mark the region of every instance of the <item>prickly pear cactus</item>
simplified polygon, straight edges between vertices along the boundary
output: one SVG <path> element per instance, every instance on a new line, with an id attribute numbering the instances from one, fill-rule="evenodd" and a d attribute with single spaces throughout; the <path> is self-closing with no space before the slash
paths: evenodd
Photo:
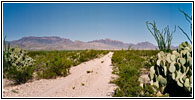
<path id="1" fill-rule="evenodd" d="M 161 93 L 163 93 L 166 86 L 169 82 L 170 80 L 176 82 L 178 86 L 183 88 L 187 91 L 191 93 L 192 93 L 192 46 L 186 42 L 184 42 L 180 44 L 177 50 L 172 51 L 172 53 L 166 53 L 162 52 L 162 51 L 157 54 L 157 59 L 153 60 L 155 61 L 155 65 L 150 68 L 150 71 L 149 76 L 151 81 L 150 84 L 155 86 L 161 90 Z"/>
<path id="2" fill-rule="evenodd" d="M 26 54 L 25 50 L 17 48 L 12 48 L 10 49 L 9 49 L 8 53 L 10 54 L 6 55 L 5 55 L 7 59 L 5 59 L 7 63 L 8 62 L 9 62 L 11 66 L 16 68 L 18 71 L 22 71 L 22 70 L 26 68 L 24 67 L 32 67 L 34 60 L 30 57 L 27 55 Z"/>
<path id="3" fill-rule="evenodd" d="M 5 76 L 9 79 L 11 79 L 15 81 L 17 83 L 25 82 L 32 77 L 33 70 L 32 66 L 33 66 L 34 61 L 31 57 L 30 58 L 27 54 L 25 50 L 21 49 L 16 47 L 17 48 L 11 48 L 7 50 L 4 51 L 4 57 L 5 63 L 3 68 L 6 68 L 6 71 L 4 72 Z"/>

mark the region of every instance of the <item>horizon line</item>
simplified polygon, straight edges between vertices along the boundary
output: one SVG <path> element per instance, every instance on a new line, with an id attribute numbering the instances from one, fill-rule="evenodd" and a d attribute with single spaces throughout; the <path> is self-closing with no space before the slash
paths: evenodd
<path id="1" fill-rule="evenodd" d="M 85 42 L 89 42 L 97 40 L 104 40 L 109 39 L 109 40 L 121 42 L 127 44 L 131 44 L 138 45 L 136 44 L 147 42 L 153 44 L 153 45 L 158 47 L 159 46 L 155 44 L 148 41 L 140 41 L 136 43 L 126 42 L 119 40 L 108 38 L 94 39 L 95 40 L 86 41 L 78 40 L 74 40 L 72 39 L 59 36 L 51 35 L 53 36 L 35 36 L 29 35 L 31 36 L 25 36 L 18 39 L 10 40 L 7 41 L 9 42 L 16 41 L 22 39 L 22 38 L 35 37 L 39 38 L 46 37 L 55 37 L 64 39 L 68 39 L 74 42 L 77 41 Z M 170 45 L 176 47 L 178 46 L 172 45 Z M 4 39 L 2 36 L 3 39 L 1 40 L 5 40 Z"/>

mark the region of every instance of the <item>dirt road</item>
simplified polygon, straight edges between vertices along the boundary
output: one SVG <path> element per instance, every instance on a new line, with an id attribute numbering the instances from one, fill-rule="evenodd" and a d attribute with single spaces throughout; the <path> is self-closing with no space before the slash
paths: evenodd
<path id="1" fill-rule="evenodd" d="M 105 57 L 95 59 L 81 64 L 77 66 L 71 68 L 70 71 L 71 74 L 65 77 L 63 77 L 55 79 L 50 79 L 48 80 L 44 79 L 38 80 L 20 85 L 16 86 L 5 86 L 3 92 L 3 96 L 6 97 L 108 97 L 112 95 L 113 91 L 113 89 L 117 87 L 113 84 L 109 83 L 111 79 L 114 75 L 112 73 L 111 58 L 113 54 L 112 52 L 111 52 L 104 56 Z"/>

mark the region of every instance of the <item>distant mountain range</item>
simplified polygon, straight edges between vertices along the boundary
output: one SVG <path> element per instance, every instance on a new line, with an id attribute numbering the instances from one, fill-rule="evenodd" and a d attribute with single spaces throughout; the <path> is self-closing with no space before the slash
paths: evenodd
<path id="1" fill-rule="evenodd" d="M 57 37 L 56 36 L 46 37 L 40 37 L 31 36 L 27 37 L 24 37 L 18 40 L 10 41 L 11 46 L 17 46 L 21 48 L 23 48 L 27 50 L 76 50 L 93 49 L 102 49 L 107 50 L 128 49 L 130 46 L 132 50 L 133 49 L 157 49 L 157 46 L 153 45 L 152 43 L 146 42 L 141 42 L 136 44 L 130 43 L 124 43 L 120 41 L 108 39 L 103 39 L 90 41 L 86 42 L 78 41 L 73 41 L 69 39 Z"/>

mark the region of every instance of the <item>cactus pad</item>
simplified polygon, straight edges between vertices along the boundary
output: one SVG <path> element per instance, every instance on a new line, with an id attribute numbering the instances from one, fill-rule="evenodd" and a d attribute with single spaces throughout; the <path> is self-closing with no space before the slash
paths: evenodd
<path id="1" fill-rule="evenodd" d="M 186 62 L 187 61 L 183 58 L 180 58 L 179 61 L 183 66 Z"/>
<path id="2" fill-rule="evenodd" d="M 175 72 L 176 68 L 174 64 L 176 63 L 174 62 L 173 61 L 170 65 L 169 70 L 171 73 Z"/>

